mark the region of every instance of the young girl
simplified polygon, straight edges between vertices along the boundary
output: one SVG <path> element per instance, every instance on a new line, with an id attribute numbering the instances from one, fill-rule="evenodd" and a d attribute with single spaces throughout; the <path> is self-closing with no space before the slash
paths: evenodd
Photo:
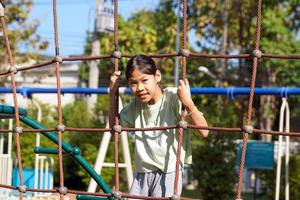
<path id="1" fill-rule="evenodd" d="M 149 127 L 157 127 L 178 124 L 180 119 L 181 107 L 183 105 L 187 112 L 187 120 L 191 123 L 200 126 L 207 126 L 207 123 L 201 112 L 196 107 L 191 97 L 189 84 L 187 80 L 180 80 L 178 89 L 174 88 L 167 88 L 163 89 L 160 87 L 161 75 L 154 62 L 151 58 L 144 55 L 136 55 L 128 61 L 126 69 L 126 78 L 132 91 L 133 99 L 120 113 L 120 122 L 122 127 L 142 128 Z M 160 131 L 135 131 L 135 150 L 136 172 L 132 186 L 130 190 L 130 194 L 154 197 L 171 197 L 174 191 L 174 187 L 178 133 L 178 129 L 171 129 Z M 183 142 L 181 152 L 181 156 L 178 195 L 180 195 L 182 186 L 182 175 L 184 163 L 191 164 L 191 148 L 189 131 L 185 130 L 183 137 Z M 114 94 L 118 87 L 117 82 L 120 76 L 120 71 L 114 72 L 111 77 L 110 90 L 110 94 Z M 202 137 L 207 137 L 209 131 L 205 130 L 197 130 Z"/>

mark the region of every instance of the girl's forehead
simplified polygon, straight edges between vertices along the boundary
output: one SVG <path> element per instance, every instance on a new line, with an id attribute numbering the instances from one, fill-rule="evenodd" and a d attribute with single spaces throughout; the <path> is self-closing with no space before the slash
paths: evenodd
<path id="1" fill-rule="evenodd" d="M 134 80 L 141 79 L 146 77 L 150 77 L 154 75 L 150 74 L 147 74 L 142 72 L 138 69 L 134 69 L 132 72 L 130 77 L 129 80 Z"/>

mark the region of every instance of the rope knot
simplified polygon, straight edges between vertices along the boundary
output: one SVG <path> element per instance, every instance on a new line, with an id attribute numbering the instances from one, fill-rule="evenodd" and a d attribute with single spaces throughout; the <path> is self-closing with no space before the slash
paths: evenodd
<path id="1" fill-rule="evenodd" d="M 59 187 L 57 191 L 58 191 L 59 194 L 65 195 L 69 192 L 68 191 L 66 187 Z"/>
<path id="2" fill-rule="evenodd" d="M 262 56 L 262 52 L 259 50 L 254 50 L 252 54 L 253 56 L 257 58 L 261 58 Z"/>
<path id="3" fill-rule="evenodd" d="M 187 57 L 191 54 L 190 53 L 189 49 L 181 49 L 180 54 L 181 55 L 185 57 Z"/>
<path id="4" fill-rule="evenodd" d="M 185 129 L 187 128 L 187 122 L 183 120 L 180 120 L 178 124 L 179 127 Z"/>
<path id="5" fill-rule="evenodd" d="M 63 61 L 62 57 L 60 56 L 55 56 L 53 59 L 54 62 L 57 62 L 61 64 Z"/>
<path id="6" fill-rule="evenodd" d="M 115 133 L 116 132 L 121 133 L 122 131 L 122 127 L 119 125 L 114 125 L 112 129 Z"/>
<path id="7" fill-rule="evenodd" d="M 18 187 L 19 192 L 24 193 L 28 192 L 27 191 L 27 189 L 26 185 L 22 185 Z"/>
<path id="8" fill-rule="evenodd" d="M 114 51 L 113 53 L 113 57 L 119 59 L 123 56 L 122 55 L 120 51 Z"/>
<path id="9" fill-rule="evenodd" d="M 14 130 L 16 132 L 14 133 L 19 133 L 19 134 L 23 133 L 23 127 L 19 126 L 16 126 Z"/>
<path id="10" fill-rule="evenodd" d="M 56 126 L 56 130 L 59 131 L 64 132 L 65 130 L 65 125 L 61 124 L 62 125 L 59 124 Z"/>
<path id="11" fill-rule="evenodd" d="M 247 133 L 250 134 L 254 133 L 253 132 L 253 126 L 249 125 L 244 125 L 246 126 L 243 126 L 242 130 Z"/>
<path id="12" fill-rule="evenodd" d="M 116 191 L 112 193 L 112 196 L 117 199 L 121 199 L 122 195 L 121 192 L 117 191 Z"/>
<path id="13" fill-rule="evenodd" d="M 9 69 L 9 72 L 12 73 L 16 74 L 18 71 L 17 67 L 13 66 L 12 65 Z"/>
<path id="14" fill-rule="evenodd" d="M 173 194 L 171 198 L 169 199 L 174 200 L 180 200 L 180 196 L 177 194 Z"/>

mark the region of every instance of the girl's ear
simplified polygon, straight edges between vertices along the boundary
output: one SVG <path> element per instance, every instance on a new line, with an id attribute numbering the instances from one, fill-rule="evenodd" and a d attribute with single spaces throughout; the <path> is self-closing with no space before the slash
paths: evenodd
<path id="1" fill-rule="evenodd" d="M 156 70 L 155 78 L 158 83 L 161 81 L 161 72 L 158 70 Z"/>

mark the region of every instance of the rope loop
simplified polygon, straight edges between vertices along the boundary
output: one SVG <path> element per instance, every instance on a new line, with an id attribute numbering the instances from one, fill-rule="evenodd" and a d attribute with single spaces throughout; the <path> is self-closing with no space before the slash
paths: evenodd
<path id="1" fill-rule="evenodd" d="M 281 89 L 280 93 L 281 97 L 282 98 L 288 98 L 288 88 L 284 87 L 282 88 Z"/>
<path id="2" fill-rule="evenodd" d="M 235 100 L 234 87 L 229 87 L 227 91 L 227 97 L 231 100 Z"/>

